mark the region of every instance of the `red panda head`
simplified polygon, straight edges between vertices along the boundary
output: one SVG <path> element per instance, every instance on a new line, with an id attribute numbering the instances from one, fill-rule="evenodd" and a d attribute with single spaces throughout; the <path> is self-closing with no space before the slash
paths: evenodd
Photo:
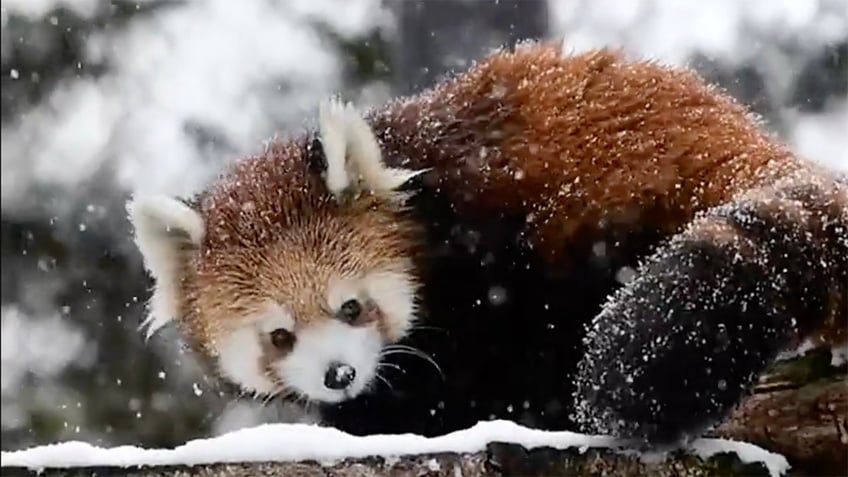
<path id="1" fill-rule="evenodd" d="M 322 105 L 319 117 L 320 142 L 289 141 L 273 145 L 261 156 L 242 161 L 201 194 L 195 207 L 168 197 L 136 197 L 128 206 L 136 243 L 155 282 L 147 323 L 148 335 L 175 319 L 189 343 L 210 359 L 222 376 L 248 392 L 264 395 L 281 395 L 313 401 L 336 402 L 356 396 L 375 380 L 384 347 L 402 338 L 409 330 L 414 319 L 417 281 L 412 261 L 418 230 L 404 215 L 398 188 L 415 173 L 385 166 L 373 131 L 352 107 L 329 101 Z M 318 154 L 324 168 L 320 174 L 310 167 L 310 155 Z"/>

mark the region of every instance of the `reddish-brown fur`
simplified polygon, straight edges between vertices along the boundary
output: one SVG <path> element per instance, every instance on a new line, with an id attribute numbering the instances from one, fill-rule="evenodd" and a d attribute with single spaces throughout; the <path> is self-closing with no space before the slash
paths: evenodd
<path id="1" fill-rule="evenodd" d="M 746 109 L 702 82 L 694 73 L 652 63 L 627 61 L 622 53 L 605 49 L 567 58 L 556 45 L 536 45 L 489 57 L 466 72 L 439 85 L 432 93 L 397 102 L 373 113 L 375 129 L 385 143 L 386 155 L 409 159 L 408 168 L 433 168 L 430 179 L 441 184 L 469 214 L 487 216 L 507 211 L 532 217 L 532 232 L 539 247 L 553 259 L 567 252 L 571 243 L 596 233 L 602 221 L 623 221 L 673 232 L 691 219 L 695 212 L 727 201 L 735 194 L 796 164 L 790 151 L 761 132 Z"/>
<path id="2" fill-rule="evenodd" d="M 398 100 L 367 114 L 390 166 L 431 170 L 424 175 L 424 182 L 445 192 L 461 214 L 471 219 L 507 215 L 526 218 L 529 236 L 536 249 L 551 262 L 567 266 L 572 245 L 598 239 L 609 224 L 656 230 L 667 236 L 682 230 L 698 212 L 726 202 L 749 189 L 796 171 L 803 177 L 828 177 L 828 173 L 799 160 L 784 146 L 763 131 L 745 108 L 701 81 L 694 73 L 644 61 L 631 61 L 618 51 L 602 50 L 566 57 L 558 46 L 543 43 L 496 54 L 418 96 Z M 201 198 L 201 211 L 209 229 L 185 281 L 184 314 L 201 342 L 226 329 L 226 321 L 249 312 L 279 280 L 310 277 L 316 281 L 283 288 L 306 294 L 315 293 L 331 269 L 358 268 L 413 255 L 419 228 L 388 202 L 374 197 L 340 207 L 325 192 L 318 176 L 308 171 L 301 142 L 293 141 L 273 145 L 263 154 L 238 163 L 223 180 Z M 325 241 L 313 234 L 326 234 L 341 243 L 357 242 L 356 256 L 351 256 L 348 248 L 328 249 Z M 835 200 L 835 207 L 847 207 L 844 187 Z M 834 297 L 834 307 L 844 305 L 845 296 Z M 844 320 L 845 313 L 834 312 L 834 322 Z M 309 317 L 312 310 L 297 310 L 300 316 Z M 300 297 L 273 297 L 285 301 Z M 309 270 L 297 270 L 309 263 Z"/>
<path id="3" fill-rule="evenodd" d="M 728 95 L 707 84 L 691 71 L 626 58 L 623 52 L 604 49 L 567 57 L 556 44 L 531 44 L 483 59 L 468 71 L 448 79 L 423 95 L 402 99 L 371 113 L 374 129 L 383 141 L 386 157 L 400 162 L 404 167 L 432 169 L 424 179 L 450 193 L 456 206 L 473 218 L 507 214 L 527 217 L 529 235 L 539 252 L 566 267 L 572 245 L 601 239 L 604 228 L 618 226 L 659 230 L 667 236 L 680 231 L 700 211 L 726 203 L 750 189 L 796 172 L 799 183 L 820 178 L 832 182 L 832 173 L 798 158 L 783 144 L 764 130 L 756 117 Z M 834 319 L 830 319 L 825 341 L 845 342 L 844 298 L 834 297 Z M 831 207 L 848 210 L 848 190 L 839 186 L 840 196 L 832 197 Z"/>

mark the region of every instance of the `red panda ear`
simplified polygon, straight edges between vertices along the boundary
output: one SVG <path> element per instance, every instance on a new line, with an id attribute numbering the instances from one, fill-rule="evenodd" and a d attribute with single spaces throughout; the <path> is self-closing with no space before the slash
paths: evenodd
<path id="1" fill-rule="evenodd" d="M 156 282 L 150 304 L 150 311 L 142 326 L 147 327 L 147 336 L 150 336 L 177 316 L 178 310 L 177 298 L 179 282 L 182 277 L 187 252 L 199 246 L 205 232 L 205 225 L 199 213 L 181 201 L 167 196 L 156 195 L 136 198 L 126 204 L 129 218 L 134 228 L 134 240 L 143 257 L 145 267 Z"/>
<path id="2" fill-rule="evenodd" d="M 322 146 L 326 159 L 326 186 L 335 197 L 342 197 L 348 193 L 369 192 L 392 195 L 399 187 L 423 171 L 414 171 L 386 166 L 383 160 L 379 142 L 370 126 L 351 103 L 344 104 L 337 100 L 328 100 L 321 103 L 319 111 L 319 127 Z"/>

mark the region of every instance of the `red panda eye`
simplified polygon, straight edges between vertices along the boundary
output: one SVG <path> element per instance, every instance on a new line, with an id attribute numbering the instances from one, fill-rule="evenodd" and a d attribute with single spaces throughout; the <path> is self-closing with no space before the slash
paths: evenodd
<path id="1" fill-rule="evenodd" d="M 270 334 L 271 342 L 276 348 L 282 350 L 288 350 L 294 344 L 295 340 L 295 335 L 287 330 L 282 328 L 273 330 Z"/>
<path id="2" fill-rule="evenodd" d="M 345 322 L 350 323 L 354 321 L 361 315 L 362 311 L 362 307 L 358 300 L 354 299 L 350 299 L 342 304 L 339 310 L 337 315 L 339 319 Z"/>

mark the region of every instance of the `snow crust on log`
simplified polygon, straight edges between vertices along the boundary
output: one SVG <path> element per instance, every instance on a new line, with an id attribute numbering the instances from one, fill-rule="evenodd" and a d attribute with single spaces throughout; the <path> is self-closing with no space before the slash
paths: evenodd
<path id="1" fill-rule="evenodd" d="M 332 428 L 306 424 L 268 424 L 239 430 L 211 438 L 194 440 L 173 449 L 147 449 L 130 446 L 100 448 L 84 442 L 73 441 L 2 453 L 2 467 L 22 467 L 38 471 L 48 468 L 63 468 L 99 466 L 113 466 L 120 467 L 315 460 L 327 464 L 346 458 L 360 458 L 372 456 L 395 457 L 406 455 L 441 453 L 470 453 L 483 451 L 490 442 L 504 442 L 518 444 L 528 448 L 549 447 L 558 449 L 577 448 L 583 451 L 591 447 L 621 450 L 621 443 L 610 437 L 587 435 L 564 431 L 544 431 L 527 428 L 509 421 L 498 420 L 482 422 L 468 429 L 431 438 L 410 434 L 355 436 Z M 703 459 L 722 452 L 734 452 L 744 463 L 761 462 L 765 464 L 772 476 L 783 475 L 790 467 L 784 457 L 747 443 L 718 439 L 701 439 L 694 442 L 688 450 Z"/>

